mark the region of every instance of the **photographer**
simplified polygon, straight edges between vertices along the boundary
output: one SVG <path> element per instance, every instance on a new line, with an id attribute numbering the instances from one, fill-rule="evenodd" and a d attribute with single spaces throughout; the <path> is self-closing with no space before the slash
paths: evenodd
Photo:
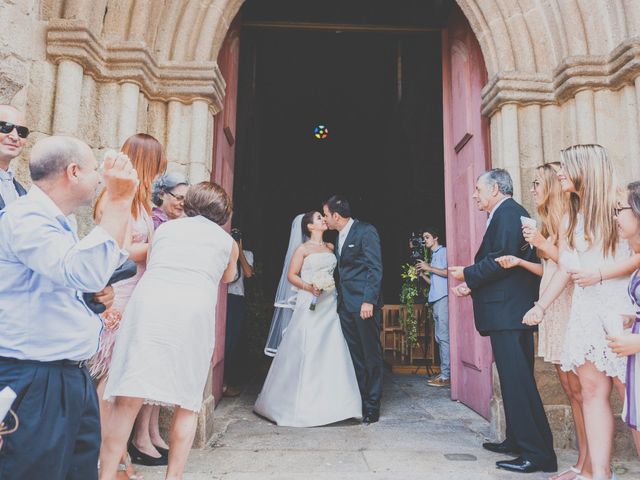
<path id="1" fill-rule="evenodd" d="M 428 385 L 436 387 L 443 387 L 450 386 L 450 353 L 448 307 L 447 253 L 446 248 L 440 242 L 441 237 L 439 231 L 433 228 L 427 228 L 422 235 L 425 245 L 431 252 L 431 264 L 427 263 L 423 260 L 417 260 L 416 268 L 422 278 L 430 285 L 428 301 L 432 309 L 435 326 L 435 339 L 439 346 L 441 370 L 440 374 L 428 380 Z"/>
<path id="2" fill-rule="evenodd" d="M 246 306 L 245 300 L 244 279 L 251 278 L 254 274 L 253 266 L 254 262 L 253 252 L 244 250 L 241 231 L 234 227 L 231 231 L 231 235 L 237 243 L 239 248 L 238 269 L 238 277 L 232 282 L 228 284 L 227 313 L 227 320 L 225 338 L 225 358 L 223 396 L 234 397 L 241 393 L 240 389 L 231 385 L 237 384 L 238 372 L 238 341 L 240 337 L 244 321 Z"/>

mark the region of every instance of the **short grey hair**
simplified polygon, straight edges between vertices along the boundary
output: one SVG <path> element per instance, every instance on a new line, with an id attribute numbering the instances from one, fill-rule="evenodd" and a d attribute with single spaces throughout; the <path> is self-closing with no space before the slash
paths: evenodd
<path id="1" fill-rule="evenodd" d="M 84 156 L 90 148 L 79 140 L 72 137 L 60 136 L 52 136 L 39 141 L 33 147 L 29 164 L 30 173 L 31 177 L 34 182 L 45 180 L 65 171 L 68 166 L 73 163 L 81 165 L 84 161 Z"/>
<path id="2" fill-rule="evenodd" d="M 479 176 L 479 179 L 483 179 L 491 189 L 494 185 L 498 185 L 498 190 L 503 194 L 509 196 L 513 196 L 513 184 L 511 176 L 507 170 L 499 168 L 495 168 L 485 172 Z"/>
<path id="3" fill-rule="evenodd" d="M 160 208 L 163 202 L 160 196 L 163 193 L 167 193 L 169 192 L 179 185 L 189 185 L 189 183 L 184 175 L 178 172 L 168 172 L 158 177 L 153 183 L 152 198 L 153 203 Z"/>

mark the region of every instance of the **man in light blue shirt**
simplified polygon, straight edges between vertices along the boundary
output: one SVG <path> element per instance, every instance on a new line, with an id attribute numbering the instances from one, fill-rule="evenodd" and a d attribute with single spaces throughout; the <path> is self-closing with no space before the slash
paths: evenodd
<path id="1" fill-rule="evenodd" d="M 101 292 L 97 299 L 108 306 L 114 296 L 105 287 L 116 268 L 126 260 L 128 254 L 122 249 L 132 200 L 138 183 L 137 174 L 126 157 L 110 158 L 105 163 L 105 209 L 100 223 L 81 241 L 78 237 L 73 212 L 79 207 L 91 203 L 99 183 L 98 164 L 87 144 L 70 137 L 49 137 L 36 143 L 31 152 L 30 171 L 34 184 L 27 195 L 16 200 L 0 212 L 0 367 L 0 389 L 9 386 L 18 394 L 13 406 L 20 420 L 19 430 L 5 438 L 0 455 L 0 479 L 97 479 L 97 464 L 100 441 L 100 428 L 97 395 L 85 363 L 97 351 L 101 324 L 100 318 L 87 307 L 82 297 L 82 292 Z"/>
<path id="2" fill-rule="evenodd" d="M 447 250 L 441 243 L 441 236 L 438 230 L 430 227 L 423 232 L 423 238 L 425 242 L 425 246 L 431 250 L 432 256 L 430 264 L 420 260 L 416 266 L 421 273 L 421 277 L 430 284 L 428 301 L 432 309 L 434 321 L 435 339 L 439 347 L 441 371 L 439 375 L 426 381 L 430 386 L 441 387 L 450 386 L 450 352 L 448 306 L 448 291 Z"/>

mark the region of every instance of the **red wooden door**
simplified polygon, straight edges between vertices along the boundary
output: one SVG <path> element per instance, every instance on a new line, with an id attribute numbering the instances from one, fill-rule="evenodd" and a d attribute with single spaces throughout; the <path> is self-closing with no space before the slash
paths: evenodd
<path id="1" fill-rule="evenodd" d="M 214 130 L 213 161 L 213 168 L 211 180 L 222 186 L 233 197 L 233 188 L 235 149 L 238 73 L 240 41 L 240 22 L 238 16 L 231 24 L 218 56 L 218 64 L 226 84 L 226 89 L 223 110 L 216 116 Z M 215 347 L 212 362 L 213 366 L 212 379 L 213 396 L 217 404 L 222 397 L 222 388 L 224 368 L 224 355 L 226 324 L 227 300 L 227 285 L 220 285 L 216 314 Z M 231 221 L 224 228 L 229 231 Z"/>
<path id="2" fill-rule="evenodd" d="M 454 7 L 447 30 L 443 31 L 443 96 L 445 171 L 446 231 L 449 265 L 471 265 L 485 230 L 486 216 L 477 211 L 475 203 L 471 198 L 477 178 L 488 166 L 488 127 L 486 119 L 481 116 L 481 90 L 485 83 L 487 76 L 480 47 L 464 15 L 458 8 Z M 452 398 L 465 404 L 486 418 L 490 416 L 490 403 L 492 392 L 492 353 L 488 339 L 479 336 L 474 325 L 471 298 L 461 299 L 449 294 L 449 309 L 452 381 Z"/>

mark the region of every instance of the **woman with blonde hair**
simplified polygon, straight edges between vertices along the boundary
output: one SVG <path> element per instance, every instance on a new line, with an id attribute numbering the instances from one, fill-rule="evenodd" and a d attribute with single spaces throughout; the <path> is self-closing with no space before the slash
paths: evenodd
<path id="1" fill-rule="evenodd" d="M 523 322 L 530 325 L 538 324 L 569 281 L 573 280 L 580 288 L 574 288 L 569 320 L 562 350 L 561 367 L 563 371 L 575 371 L 580 379 L 586 436 L 594 480 L 607 480 L 616 478 L 610 467 L 613 440 L 614 420 L 609 398 L 613 381 L 620 385 L 624 382 L 626 364 L 607 347 L 606 334 L 623 330 L 623 315 L 630 312 L 630 303 L 626 295 L 626 287 L 630 275 L 635 268 L 636 259 L 632 258 L 628 244 L 620 239 L 612 212 L 616 205 L 616 181 L 614 168 L 604 148 L 598 145 L 575 145 L 562 151 L 558 175 L 563 191 L 570 193 L 568 213 L 560 231 L 560 244 L 559 267 L 535 306 L 525 315 Z"/>
<path id="2" fill-rule="evenodd" d="M 537 167 L 532 184 L 531 192 L 536 203 L 540 229 L 533 226 L 523 226 L 523 236 L 536 250 L 543 263 L 532 263 L 515 256 L 501 256 L 495 260 L 504 268 L 522 267 L 541 277 L 540 292 L 544 292 L 557 269 L 560 238 L 560 226 L 568 207 L 567 194 L 563 192 L 557 177 L 557 173 L 560 167 L 560 162 L 551 162 Z M 554 364 L 562 387 L 569 400 L 572 411 L 579 448 L 579 456 L 576 465 L 550 478 L 554 480 L 573 480 L 579 473 L 590 474 L 590 466 L 588 460 L 588 452 L 581 401 L 579 378 L 572 372 L 566 372 L 561 369 L 561 353 L 570 313 L 573 284 L 569 282 L 557 298 L 552 302 L 545 314 L 545 320 L 539 324 L 538 341 L 538 354 L 547 362 Z"/>
<path id="3" fill-rule="evenodd" d="M 133 291 L 145 270 L 148 249 L 154 229 L 151 217 L 151 201 L 152 185 L 155 178 L 166 170 L 167 162 L 163 147 L 157 139 L 144 133 L 139 133 L 130 137 L 124 142 L 121 151 L 128 156 L 137 172 L 140 182 L 132 206 L 129 222 L 129 244 L 126 248 L 130 259 L 136 262 L 138 271 L 134 277 L 117 283 L 113 285 L 115 296 L 113 307 L 103 314 L 104 327 L 101 336 L 99 350 L 91 361 L 91 375 L 98 380 L 98 394 L 100 399 L 101 425 L 105 426 L 110 410 L 110 405 L 102 400 L 102 393 L 108 376 L 112 353 L 121 317 Z M 147 464 L 166 465 L 166 456 L 155 448 L 169 448 L 160 436 L 157 424 L 158 406 L 153 413 L 154 407 L 150 405 L 141 413 L 136 426 L 136 434 L 133 439 L 134 461 Z M 98 220 L 101 216 L 103 191 L 98 198 L 94 210 L 94 218 Z M 129 478 L 135 478 L 127 458 L 119 468 L 128 472 Z M 137 453 L 144 455 L 146 462 L 141 462 L 141 457 Z"/>

